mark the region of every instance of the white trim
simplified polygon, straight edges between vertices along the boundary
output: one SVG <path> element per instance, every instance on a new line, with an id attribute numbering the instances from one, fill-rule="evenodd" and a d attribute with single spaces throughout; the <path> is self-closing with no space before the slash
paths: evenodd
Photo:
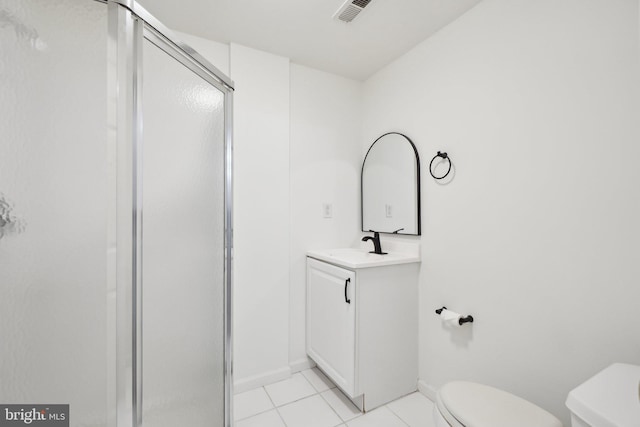
<path id="1" fill-rule="evenodd" d="M 418 384 L 418 391 L 421 393 L 433 402 L 435 403 L 437 398 L 438 389 L 434 386 L 426 383 L 425 381 L 419 379 Z"/>
<path id="2" fill-rule="evenodd" d="M 309 358 L 305 357 L 292 362 L 289 366 L 267 372 L 250 377 L 241 379 L 234 381 L 234 394 L 240 393 L 290 378 L 295 373 L 312 368 L 316 366 L 315 362 Z"/>
<path id="3" fill-rule="evenodd" d="M 311 359 L 307 357 L 305 357 L 292 362 L 291 362 L 289 366 L 292 374 L 295 373 L 305 370 L 310 369 L 316 366 L 316 363 Z"/>
<path id="4" fill-rule="evenodd" d="M 234 394 L 236 394 L 251 390 L 259 387 L 287 379 L 292 375 L 291 367 L 287 366 L 282 368 L 270 371 L 250 377 L 241 379 L 236 379 L 234 382 Z"/>

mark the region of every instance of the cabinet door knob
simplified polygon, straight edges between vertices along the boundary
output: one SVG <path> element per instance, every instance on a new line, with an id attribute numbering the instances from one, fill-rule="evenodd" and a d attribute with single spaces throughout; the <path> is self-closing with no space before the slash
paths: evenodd
<path id="1" fill-rule="evenodd" d="M 350 282 L 350 278 L 347 278 L 345 281 L 345 286 L 344 290 L 345 302 L 349 304 L 350 304 L 351 300 L 348 297 L 348 283 Z"/>

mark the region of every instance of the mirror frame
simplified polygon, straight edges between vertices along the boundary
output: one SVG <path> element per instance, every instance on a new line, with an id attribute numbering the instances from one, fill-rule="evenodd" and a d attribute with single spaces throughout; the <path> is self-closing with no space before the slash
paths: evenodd
<path id="1" fill-rule="evenodd" d="M 373 231 L 364 229 L 364 169 L 368 155 L 377 142 L 384 137 L 388 135 L 395 134 L 404 137 L 413 149 L 415 155 L 416 167 L 416 190 L 417 212 L 416 211 L 417 219 L 417 233 L 388 232 L 373 230 L 385 234 L 409 235 L 414 236 L 421 236 L 421 183 L 420 160 L 417 148 L 411 139 L 407 136 L 398 132 L 387 132 L 379 137 L 372 143 L 367 152 L 363 161 L 361 171 L 361 231 L 366 232 Z"/>

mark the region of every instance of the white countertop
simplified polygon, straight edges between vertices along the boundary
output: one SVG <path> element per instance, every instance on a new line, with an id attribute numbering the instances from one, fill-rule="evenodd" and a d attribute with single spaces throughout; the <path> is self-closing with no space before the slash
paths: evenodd
<path id="1" fill-rule="evenodd" d="M 389 253 L 385 255 L 370 253 L 370 249 L 354 248 L 335 248 L 337 249 L 314 250 L 307 251 L 307 256 L 341 266 L 354 269 L 375 267 L 411 263 L 417 263 L 421 262 L 419 251 L 411 251 L 405 252 L 389 250 Z"/>

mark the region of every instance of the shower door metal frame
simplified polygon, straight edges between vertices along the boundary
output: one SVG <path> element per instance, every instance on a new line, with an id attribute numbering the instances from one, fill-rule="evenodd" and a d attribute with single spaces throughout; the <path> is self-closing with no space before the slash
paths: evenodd
<path id="1" fill-rule="evenodd" d="M 141 259 L 142 243 L 142 162 L 141 156 L 143 136 L 142 107 L 142 45 L 146 39 L 223 93 L 224 97 L 224 225 L 224 367 L 224 427 L 232 426 L 233 371 L 232 356 L 232 267 L 233 233 L 232 214 L 233 210 L 232 185 L 233 146 L 232 141 L 233 81 L 194 50 L 180 41 L 162 24 L 137 3 L 130 0 L 107 0 L 109 29 L 108 61 L 109 65 L 109 92 L 112 96 L 109 111 L 110 144 L 115 153 L 112 157 L 117 165 L 116 182 L 112 183 L 114 191 L 131 202 L 118 205 L 116 215 L 118 219 L 117 228 L 109 233 L 116 238 L 118 250 L 115 258 L 116 280 L 116 326 L 111 337 L 116 343 L 115 358 L 115 382 L 109 389 L 109 408 L 115 408 L 116 415 L 109 418 L 108 427 L 139 427 L 143 425 L 142 412 L 142 271 Z"/>

